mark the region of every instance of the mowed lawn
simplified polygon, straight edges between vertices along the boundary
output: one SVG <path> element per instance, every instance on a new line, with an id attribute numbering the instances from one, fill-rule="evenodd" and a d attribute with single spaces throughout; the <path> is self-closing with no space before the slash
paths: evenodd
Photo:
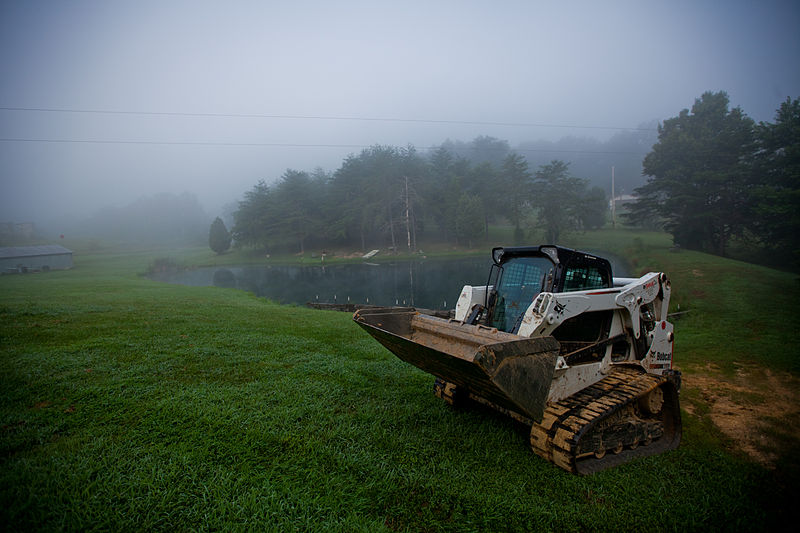
<path id="1" fill-rule="evenodd" d="M 532 454 L 526 430 L 488 411 L 452 410 L 432 395 L 432 377 L 396 359 L 356 326 L 347 314 L 276 305 L 240 291 L 165 285 L 138 276 L 155 257 L 148 252 L 77 254 L 73 271 L 0 277 L 0 522 L 5 530 L 96 530 L 449 531 L 555 531 L 766 530 L 790 516 L 797 483 L 731 449 L 701 416 L 684 413 L 684 440 L 677 450 L 583 478 L 568 474 Z M 680 326 L 688 340 L 676 342 L 698 366 L 713 341 L 697 328 L 714 323 L 698 314 Z M 773 338 L 766 316 L 752 328 L 772 345 L 784 350 L 789 341 Z M 707 355 L 725 366 L 731 357 L 720 346 Z M 707 299 L 715 289 L 711 275 L 696 289 Z M 777 359 L 784 370 L 795 371 L 794 359 L 784 354 Z M 643 261 L 658 261 L 658 253 L 644 250 Z M 682 305 L 703 309 L 687 297 Z M 753 350 L 750 336 L 742 350 Z"/>

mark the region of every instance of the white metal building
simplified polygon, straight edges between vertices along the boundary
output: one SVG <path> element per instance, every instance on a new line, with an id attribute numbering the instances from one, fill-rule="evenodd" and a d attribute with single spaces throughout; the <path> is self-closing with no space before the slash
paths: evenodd
<path id="1" fill-rule="evenodd" d="M 73 267 L 73 251 L 58 245 L 42 245 L 38 246 L 0 247 L 0 273 L 12 273 L 30 271 L 42 271 L 62 269 L 68 269 Z"/>

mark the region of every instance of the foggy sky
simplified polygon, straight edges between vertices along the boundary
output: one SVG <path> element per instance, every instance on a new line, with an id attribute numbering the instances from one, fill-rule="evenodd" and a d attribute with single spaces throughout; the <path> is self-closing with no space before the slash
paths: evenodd
<path id="1" fill-rule="evenodd" d="M 800 96 L 800 8 L 795 1 L 738 1 L 482 2 L 472 1 L 338 2 L 18 1 L 4 1 L 0 5 L 0 107 L 127 112 L 114 114 L 0 110 L 0 221 L 46 221 L 67 213 L 88 215 L 103 205 L 127 205 L 146 193 L 193 191 L 212 217 L 260 180 L 273 181 L 287 168 L 335 170 L 345 156 L 371 144 L 430 146 L 448 139 L 468 141 L 481 134 L 517 142 L 574 135 L 605 138 L 619 130 L 674 116 L 706 91 L 727 90 L 732 102 L 757 121 L 771 121 L 782 100 Z M 452 123 L 462 121 L 538 124 L 525 126 Z M 263 116 L 197 116 L 193 114 L 350 118 L 270 118 Z M 392 117 L 401 121 L 356 120 Z M 85 141 L 126 141 L 120 145 Z"/>

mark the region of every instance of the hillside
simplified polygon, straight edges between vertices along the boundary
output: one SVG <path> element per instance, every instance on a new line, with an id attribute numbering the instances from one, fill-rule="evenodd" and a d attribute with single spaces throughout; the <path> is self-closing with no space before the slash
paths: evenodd
<path id="1" fill-rule="evenodd" d="M 572 476 L 535 457 L 527 446 L 527 434 L 507 419 L 482 411 L 452 411 L 431 395 L 431 377 L 397 360 L 354 325 L 347 314 L 275 305 L 237 290 L 160 285 L 137 277 L 158 255 L 140 251 L 76 254 L 74 271 L 0 278 L 0 414 L 0 470 L 1 520 L 13 529 L 168 529 L 437 530 L 644 530 L 687 529 L 762 530 L 782 523 L 797 492 L 798 397 L 794 313 L 785 312 L 797 298 L 798 284 L 793 275 L 691 252 L 671 252 L 663 238 L 640 233 L 601 233 L 575 237 L 627 255 L 636 270 L 662 269 L 672 276 L 675 310 L 690 311 L 676 321 L 676 360 L 683 373 L 684 440 L 678 450 L 586 477 Z M 193 263 L 204 259 L 192 250 Z"/>

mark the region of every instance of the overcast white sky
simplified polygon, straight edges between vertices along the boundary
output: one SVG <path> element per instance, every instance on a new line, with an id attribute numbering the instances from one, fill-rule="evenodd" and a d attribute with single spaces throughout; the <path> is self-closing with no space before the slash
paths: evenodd
<path id="1" fill-rule="evenodd" d="M 0 8 L 0 220 L 44 220 L 63 213 L 90 213 L 102 205 L 126 205 L 145 193 L 193 191 L 212 216 L 260 180 L 274 181 L 287 168 L 336 170 L 344 156 L 372 143 L 426 147 L 449 138 L 468 141 L 481 133 L 517 142 L 570 135 L 606 137 L 614 131 L 594 127 L 635 127 L 647 121 L 672 117 L 707 90 L 727 90 L 733 103 L 757 121 L 770 121 L 782 101 L 800 96 L 800 2 L 794 1 L 421 1 L 252 2 L 148 1 L 1 1 Z M 262 115 L 528 123 L 534 126 L 266 117 Z M 159 113 L 139 114 L 33 111 L 18 108 Z M 125 144 L 44 141 L 131 141 Z M 263 116 L 198 116 L 194 114 Z"/>

